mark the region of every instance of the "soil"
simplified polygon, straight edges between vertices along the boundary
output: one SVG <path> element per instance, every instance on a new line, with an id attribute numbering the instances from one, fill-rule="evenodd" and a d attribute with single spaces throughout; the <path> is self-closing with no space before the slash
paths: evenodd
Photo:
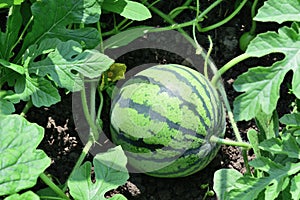
<path id="1" fill-rule="evenodd" d="M 207 190 L 212 190 L 213 182 L 213 175 L 215 171 L 221 168 L 233 168 L 245 173 L 244 163 L 241 154 L 240 149 L 232 146 L 222 146 L 218 154 L 212 162 L 204 169 L 195 174 L 183 178 L 167 179 L 151 177 L 144 174 L 130 174 L 130 177 L 126 184 L 112 191 L 107 193 L 107 198 L 117 193 L 124 194 L 128 199 L 145 200 L 199 200 L 203 199 Z M 45 136 L 39 148 L 44 150 L 52 160 L 52 164 L 47 170 L 48 173 L 56 177 L 61 183 L 65 182 L 82 150 L 83 146 L 82 142 L 78 135 L 74 122 L 72 110 L 72 94 L 66 94 L 61 90 L 62 102 L 47 108 L 33 108 L 28 112 L 26 116 L 29 121 L 34 122 L 45 128 Z M 246 6 L 241 13 L 228 23 L 219 28 L 209 32 L 197 35 L 198 38 L 205 38 L 198 41 L 207 50 L 209 45 L 206 35 L 211 35 L 214 46 L 211 56 L 217 67 L 221 67 L 227 62 L 236 56 L 242 53 L 239 49 L 238 44 L 238 39 L 243 32 L 249 30 L 251 24 L 250 17 L 250 8 Z M 223 77 L 224 85 L 231 104 L 238 93 L 234 91 L 232 84 L 238 75 L 246 71 L 250 66 L 263 65 L 268 66 L 276 59 L 281 59 L 283 55 L 270 55 L 260 59 L 248 60 L 240 64 L 233 69 L 229 70 Z M 117 61 L 123 62 L 130 67 L 130 60 L 133 56 L 137 59 L 131 62 L 145 61 L 145 59 L 152 59 L 159 63 L 167 63 L 182 62 L 169 55 L 159 51 L 153 51 L 144 55 L 136 52 L 136 55 L 130 55 L 126 58 L 121 58 Z M 215 9 L 208 17 L 205 21 L 204 26 L 216 22 L 231 13 L 230 7 L 231 1 L 225 1 L 222 5 Z M 156 5 L 166 13 L 175 7 L 182 4 L 183 0 L 169 2 L 163 1 Z M 292 98 L 285 95 L 285 99 L 280 99 L 278 110 L 279 114 L 282 115 L 289 112 L 289 105 Z M 254 121 L 237 123 L 244 140 L 247 131 L 250 127 L 256 129 Z M 154 26 L 166 26 L 166 22 L 162 21 L 159 17 L 153 15 L 153 19 L 142 23 Z M 177 21 L 181 22 L 193 19 L 195 13 L 186 10 Z M 277 28 L 277 24 L 269 24 L 269 27 L 265 27 L 265 24 L 258 24 L 258 32 Z M 227 128 L 224 138 L 235 139 L 229 122 Z M 206 7 L 211 4 L 210 0 L 201 1 L 201 6 Z M 283 86 L 281 93 L 287 94 L 287 86 Z M 216 200 L 215 195 L 205 198 L 211 200 Z M 254 155 L 249 151 L 249 160 L 253 159 Z M 89 154 L 85 160 L 92 160 L 93 156 Z M 107 18 L 108 26 L 113 22 Z M 40 181 L 38 188 L 44 187 Z M 187 32 L 191 33 L 191 29 L 186 29 Z M 209 186 L 203 189 L 203 185 Z"/>

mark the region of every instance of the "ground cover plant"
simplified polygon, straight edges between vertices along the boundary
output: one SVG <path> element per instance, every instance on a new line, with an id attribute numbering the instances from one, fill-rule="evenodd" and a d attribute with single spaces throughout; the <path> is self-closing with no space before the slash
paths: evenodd
<path id="1" fill-rule="evenodd" d="M 105 152 L 96 154 L 92 160 L 83 162 L 91 147 L 97 145 L 101 133 L 106 121 L 102 117 L 104 97 L 109 98 L 116 82 L 123 78 L 126 68 L 123 64 L 114 63 L 113 59 L 103 53 L 107 49 L 124 46 L 148 32 L 159 32 L 176 29 L 195 46 L 195 53 L 207 61 L 212 47 L 208 50 L 208 56 L 202 52 L 197 40 L 197 34 L 211 31 L 225 24 L 237 15 L 241 9 L 247 7 L 251 9 L 252 25 L 251 30 L 240 38 L 240 46 L 245 52 L 231 60 L 218 70 L 212 77 L 208 77 L 206 68 L 204 74 L 221 95 L 237 141 L 214 137 L 210 138 L 210 142 L 241 147 L 247 171 L 243 174 L 233 169 L 221 169 L 215 172 L 213 189 L 219 199 L 300 199 L 299 173 L 300 169 L 299 158 L 300 143 L 299 136 L 300 119 L 299 110 L 300 88 L 299 68 L 300 30 L 299 21 L 300 5 L 298 0 L 274 0 L 260 1 L 238 0 L 229 15 L 212 25 L 205 25 L 207 15 L 224 1 L 218 0 L 205 7 L 201 7 L 201 2 L 187 0 L 167 14 L 155 7 L 161 1 L 134 1 L 120 0 L 116 1 L 72 0 L 62 2 L 48 0 L 44 1 L 0 1 L 0 7 L 7 16 L 4 27 L 0 33 L 0 133 L 1 137 L 0 148 L 1 155 L 0 162 L 0 195 L 6 199 L 104 199 L 107 192 L 125 183 L 129 177 L 126 167 L 127 159 L 120 145 Z M 37 148 L 44 136 L 44 128 L 26 119 L 26 113 L 33 107 L 49 107 L 61 101 L 60 91 L 80 94 L 84 116 L 89 126 L 89 136 L 81 154 L 65 183 L 57 184 L 46 172 L 52 160 L 41 150 Z M 254 67 L 239 76 L 234 82 L 233 86 L 237 92 L 244 92 L 234 99 L 232 112 L 226 93 L 220 82 L 222 75 L 245 59 L 262 57 L 273 53 L 281 53 L 284 58 L 266 67 L 260 66 Z M 279 117 L 276 110 L 282 84 L 285 77 L 291 70 L 293 74 L 292 80 L 289 84 L 290 94 L 295 95 L 291 113 Z M 246 138 L 249 142 L 243 141 L 235 121 L 249 120 L 255 119 L 258 130 L 249 129 Z M 255 34 L 256 21 L 284 23 L 278 30 Z M 152 17 L 155 14 L 169 24 L 159 28 L 145 26 L 142 21 Z M 175 19 L 187 10 L 193 10 L 195 17 L 189 21 L 176 24 Z M 38 177 L 48 186 L 38 190 L 31 188 L 37 184 Z M 255 159 L 249 162 L 247 156 L 249 150 L 254 151 Z M 112 25 L 102 21 L 102 16 L 111 16 Z M 127 199 L 122 194 L 116 194 L 110 199 Z M 204 198 L 213 194 L 209 189 Z M 190 35 L 185 28 L 190 28 Z M 140 25 L 134 25 L 137 20 Z M 93 170 L 93 180 L 90 178 Z"/>

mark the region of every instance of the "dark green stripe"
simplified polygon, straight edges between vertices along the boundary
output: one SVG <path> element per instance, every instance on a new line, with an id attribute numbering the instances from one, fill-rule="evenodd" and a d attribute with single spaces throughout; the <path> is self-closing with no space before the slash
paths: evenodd
<path id="1" fill-rule="evenodd" d="M 198 80 L 199 83 L 201 83 L 202 87 L 206 89 L 204 90 L 206 93 L 206 94 L 211 101 L 210 103 L 212 106 L 212 115 L 214 116 L 210 116 L 210 112 L 208 112 L 208 115 L 209 119 L 215 119 L 221 117 L 219 116 L 223 116 L 223 111 L 221 101 L 218 94 L 216 90 L 211 84 L 208 79 L 203 76 L 203 75 L 199 73 L 199 76 L 203 78 L 200 80 L 196 75 L 192 73 L 187 69 L 191 69 L 183 66 L 177 65 L 171 65 L 176 68 L 184 71 L 190 74 L 194 79 Z M 212 124 L 210 128 L 217 126 L 216 124 Z M 201 80 L 205 81 L 206 84 L 202 84 Z M 212 130 L 208 130 L 209 133 Z M 217 114 L 216 112 L 215 110 L 217 110 Z M 194 72 L 198 73 L 197 71 Z M 215 120 L 214 121 L 215 123 Z"/>
<path id="2" fill-rule="evenodd" d="M 170 65 L 175 68 L 183 71 L 189 74 L 190 75 L 200 84 L 203 89 L 204 87 L 204 91 L 207 97 L 210 99 L 212 98 L 211 96 L 213 89 L 209 86 L 211 86 L 211 84 L 203 75 L 196 71 L 195 71 L 192 69 L 183 66 L 177 65 Z M 191 82 L 182 75 L 174 71 L 174 75 L 180 80 L 184 79 L 186 84 L 193 88 L 193 91 L 196 91 L 197 96 L 201 99 L 201 101 L 205 103 L 205 102 L 203 98 L 202 99 L 202 94 L 200 94 L 196 87 L 191 84 Z M 207 108 L 208 107 L 203 108 L 205 109 L 208 117 L 209 118 L 211 119 L 210 113 Z M 173 70 L 172 69 L 162 68 L 160 69 L 166 69 L 166 71 L 173 72 Z M 206 83 L 207 84 L 203 84 L 202 81 L 205 81 Z M 196 73 L 200 76 L 196 76 L 195 74 Z M 201 80 L 198 78 L 201 77 Z M 193 71 L 195 72 L 193 74 Z M 203 104 L 205 105 L 207 104 Z M 208 87 L 210 88 L 207 88 Z"/>
<path id="3" fill-rule="evenodd" d="M 195 105 L 192 103 L 187 101 L 180 96 L 174 94 L 174 92 L 168 88 L 167 88 L 160 82 L 156 81 L 152 78 L 146 76 L 138 75 L 134 77 L 134 79 L 136 78 L 144 83 L 146 83 L 156 85 L 160 87 L 160 89 L 159 93 L 161 93 L 165 92 L 171 97 L 175 97 L 179 99 L 182 103 L 183 104 L 179 105 L 180 107 L 185 106 L 187 106 L 188 109 L 192 111 L 196 118 L 197 117 L 198 117 L 202 125 L 204 126 L 205 130 L 208 130 L 209 128 L 207 124 L 205 123 L 204 119 L 205 115 L 204 117 L 200 115 L 200 114 L 197 110 L 196 105 Z M 206 106 L 204 101 L 203 103 L 203 98 L 201 98 L 203 104 L 205 108 Z M 131 84 L 137 83 L 137 81 L 133 81 Z M 206 109 L 206 114 L 207 112 L 207 107 Z M 134 109 L 136 108 L 132 107 L 130 108 L 134 108 Z M 120 94 L 121 96 L 123 95 L 121 94 Z M 126 85 L 127 87 L 127 84 Z M 150 111 L 150 108 L 149 109 Z"/>
<path id="4" fill-rule="evenodd" d="M 210 163 L 207 161 L 211 161 L 214 158 L 217 153 L 219 149 L 220 145 L 218 145 L 213 148 L 209 154 L 201 159 L 199 159 L 194 163 L 184 168 L 179 168 L 179 170 L 175 171 L 168 171 L 166 170 L 170 167 L 168 166 L 166 167 L 156 171 L 150 172 L 147 173 L 150 175 L 160 177 L 173 177 L 186 176 L 196 172 L 202 169 Z M 180 167 L 180 165 L 177 166 Z M 184 155 L 183 156 L 184 158 Z"/>
<path id="5" fill-rule="evenodd" d="M 169 72 L 173 74 L 174 74 L 177 79 L 182 82 L 189 86 L 195 93 L 199 98 L 203 104 L 202 104 L 205 111 L 207 115 L 205 116 L 210 119 L 211 119 L 211 116 L 209 111 L 206 105 L 206 103 L 202 96 L 204 94 L 200 94 L 196 87 L 193 85 L 191 83 L 188 79 L 180 74 L 176 71 L 171 69 L 169 69 L 165 67 L 162 67 L 158 69 L 160 70 Z M 197 80 L 198 80 L 198 83 L 204 88 L 205 94 L 209 97 L 207 98 L 211 98 L 210 93 L 210 89 L 209 91 L 206 85 L 207 84 L 204 84 L 190 71 L 181 67 L 174 65 L 171 66 L 173 67 L 182 70 L 186 72 L 191 75 L 191 76 Z"/>
<path id="6" fill-rule="evenodd" d="M 137 111 L 139 113 L 137 114 L 142 114 L 146 117 L 151 117 L 152 120 L 158 121 L 159 122 L 163 122 L 167 123 L 168 127 L 172 128 L 170 129 L 181 130 L 184 134 L 188 134 L 196 137 L 202 139 L 204 139 L 204 136 L 198 133 L 193 130 L 188 129 L 179 125 L 179 124 L 173 122 L 164 116 L 163 116 L 159 113 L 151 109 L 151 107 L 140 104 L 137 103 L 132 101 L 132 99 L 123 99 L 121 98 L 119 102 L 118 101 L 120 108 L 131 108 Z M 150 115 L 149 113 L 151 113 L 151 116 Z"/>
<path id="7" fill-rule="evenodd" d="M 155 155 L 160 154 L 155 151 L 152 151 L 153 156 L 149 157 L 147 157 L 143 156 L 143 153 L 133 152 L 129 152 L 131 153 L 133 153 L 129 155 L 133 158 L 142 162 L 143 160 L 148 161 L 153 161 L 153 163 L 172 162 L 177 159 L 181 158 L 185 158 L 191 155 L 195 155 L 198 154 L 201 149 L 201 143 L 200 146 L 196 148 L 188 149 L 174 149 L 171 147 L 164 147 L 165 151 L 176 152 L 178 152 L 178 157 L 174 157 L 174 156 L 171 157 L 155 158 L 154 154 Z M 130 140 L 129 143 L 130 145 Z M 182 142 L 184 142 L 183 140 Z M 125 148 L 124 150 L 126 150 Z"/>

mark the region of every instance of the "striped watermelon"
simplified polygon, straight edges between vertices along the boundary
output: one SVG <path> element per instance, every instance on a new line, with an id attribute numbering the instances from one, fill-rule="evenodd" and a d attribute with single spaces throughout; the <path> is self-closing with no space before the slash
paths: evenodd
<path id="1" fill-rule="evenodd" d="M 127 154 L 129 163 L 132 166 L 137 170 L 153 176 L 162 177 L 183 177 L 194 173 L 205 167 L 216 155 L 220 145 L 215 144 L 209 140 L 212 135 L 223 138 L 225 129 L 225 112 L 217 91 L 213 88 L 208 79 L 198 72 L 184 66 L 172 64 L 153 66 L 138 73 L 127 81 L 120 89 L 113 99 L 111 110 L 111 133 L 113 142 L 118 145 L 121 145 Z"/>

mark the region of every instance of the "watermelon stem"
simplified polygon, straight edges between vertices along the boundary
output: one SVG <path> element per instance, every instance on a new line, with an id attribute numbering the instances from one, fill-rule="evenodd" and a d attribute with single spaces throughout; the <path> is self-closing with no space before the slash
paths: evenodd
<path id="1" fill-rule="evenodd" d="M 237 139 L 237 142 L 235 143 L 240 143 L 238 144 L 244 143 L 238 129 L 237 124 L 234 119 L 234 116 L 230 106 L 229 102 L 227 98 L 226 92 L 222 84 L 218 80 L 218 87 L 217 87 L 220 92 L 224 102 L 225 106 L 227 110 L 227 113 L 233 129 L 235 135 Z M 246 168 L 247 169 L 246 174 L 251 174 L 250 168 L 248 164 L 248 161 L 247 150 L 253 147 L 248 143 L 247 142 L 247 147 L 244 146 L 240 146 L 241 147 L 242 147 L 242 153 L 244 161 Z M 239 145 L 234 145 L 232 142 L 231 144 L 235 146 L 239 146 Z M 225 140 L 224 142 L 226 142 Z"/>
<path id="2" fill-rule="evenodd" d="M 218 83 L 218 82 L 223 74 L 235 65 L 240 62 L 252 56 L 248 55 L 250 54 L 244 53 L 236 57 L 231 60 L 218 70 L 216 74 L 213 77 L 211 81 L 212 85 L 216 87 L 217 87 Z"/>
<path id="3" fill-rule="evenodd" d="M 251 144 L 250 144 L 246 142 L 242 142 L 226 139 L 220 138 L 213 135 L 212 135 L 209 140 L 210 142 L 214 142 L 220 144 L 234 146 L 242 147 L 247 149 L 251 149 L 252 148 Z"/>

